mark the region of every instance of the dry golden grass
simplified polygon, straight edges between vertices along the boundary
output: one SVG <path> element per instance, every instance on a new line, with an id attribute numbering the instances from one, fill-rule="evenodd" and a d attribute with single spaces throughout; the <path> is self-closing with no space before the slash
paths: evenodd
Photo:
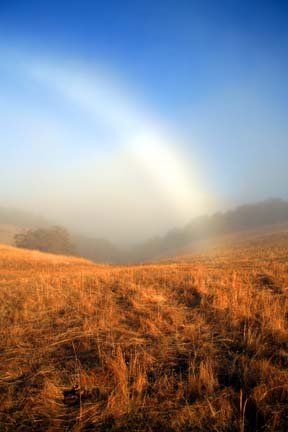
<path id="1" fill-rule="evenodd" d="M 85 260 L 18 250 L 10 247 L 0 246 L 0 309 L 1 313 L 0 368 L 0 431 L 7 431 L 189 431 L 286 431 L 288 427 L 288 339 L 287 335 L 288 245 L 287 235 L 279 233 L 255 242 L 239 244 L 233 248 L 151 265 L 119 267 L 99 266 Z"/>

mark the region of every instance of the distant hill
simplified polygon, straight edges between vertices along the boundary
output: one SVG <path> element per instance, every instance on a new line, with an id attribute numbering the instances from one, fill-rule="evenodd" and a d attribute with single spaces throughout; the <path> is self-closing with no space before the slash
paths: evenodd
<path id="1" fill-rule="evenodd" d="M 49 222 L 43 217 L 37 214 L 31 213 L 16 209 L 4 207 L 0 207 L 0 244 L 14 245 L 14 236 L 28 229 L 45 228 L 49 226 Z"/>
<path id="2" fill-rule="evenodd" d="M 0 243 L 2 244 L 11 245 L 13 244 L 14 236 L 19 233 L 24 229 L 20 227 L 15 225 L 7 224 L 0 224 Z"/>
<path id="3" fill-rule="evenodd" d="M 215 250 L 220 250 L 224 248 L 236 248 L 245 246 L 268 245 L 276 242 L 279 244 L 284 243 L 287 247 L 288 241 L 288 222 L 275 225 L 266 225 L 261 227 L 212 236 L 208 238 L 200 239 L 176 248 L 167 250 L 166 250 L 153 259 L 158 262 L 162 262 L 168 260 L 173 260 L 177 257 L 183 257 L 212 252 Z"/>
<path id="4" fill-rule="evenodd" d="M 288 201 L 275 198 L 252 204 L 247 204 L 225 212 L 218 212 L 212 215 L 205 215 L 194 219 L 184 227 L 171 230 L 165 235 L 153 238 L 125 249 L 116 246 L 106 239 L 86 236 L 80 233 L 70 232 L 71 239 L 74 244 L 79 255 L 99 263 L 128 264 L 144 262 L 163 257 L 176 256 L 183 253 L 189 253 L 209 248 L 211 245 L 229 241 L 228 239 L 246 232 L 249 237 L 251 231 L 272 231 L 288 223 Z M 46 228 L 52 225 L 43 217 L 26 212 L 0 207 L 0 243 L 13 244 L 14 235 L 24 229 Z"/>
<path id="5" fill-rule="evenodd" d="M 94 238 L 79 234 L 71 233 L 71 239 L 76 248 L 79 255 L 86 258 L 99 263 L 105 263 L 122 264 L 130 260 L 127 256 L 126 252 L 119 249 L 112 243 L 105 239 L 98 238 Z"/>
<path id="6" fill-rule="evenodd" d="M 222 236 L 226 237 L 234 233 L 238 234 L 242 232 L 260 229 L 266 230 L 270 230 L 286 223 L 288 224 L 288 201 L 276 198 L 272 198 L 258 203 L 242 205 L 233 210 L 222 212 L 218 212 L 210 216 L 205 215 L 194 219 L 184 227 L 171 230 L 164 237 L 156 237 L 134 247 L 130 254 L 137 260 L 135 262 L 150 260 L 161 256 L 177 254 L 182 249 L 189 246 L 190 251 L 197 250 L 200 244 L 204 242 L 208 245 L 214 238 L 219 240 Z"/>
<path id="7" fill-rule="evenodd" d="M 16 209 L 12 209 L 4 207 L 0 207 L 0 244 L 14 245 L 14 239 L 15 235 L 29 229 L 48 228 L 55 224 L 44 217 L 35 214 Z M 105 239 L 89 237 L 84 235 L 72 232 L 70 235 L 72 241 L 76 247 L 78 255 L 91 259 L 96 262 L 121 264 L 128 259 L 123 259 L 125 253 L 117 249 L 112 243 Z"/>
<path id="8" fill-rule="evenodd" d="M 14 245 L 14 239 L 15 235 L 29 229 L 48 228 L 55 224 L 40 215 L 16 209 L 12 209 L 4 207 L 0 207 L 0 244 Z M 120 263 L 121 259 L 123 259 L 123 254 L 107 240 L 94 238 L 75 233 L 70 233 L 71 239 L 75 245 L 79 255 L 93 260 L 99 262 L 107 262 Z"/>
<path id="9" fill-rule="evenodd" d="M 4 225 L 8 224 L 23 228 L 40 228 L 49 226 L 48 220 L 42 216 L 32 213 L 16 209 L 4 207 L 0 207 L 0 225 Z"/>

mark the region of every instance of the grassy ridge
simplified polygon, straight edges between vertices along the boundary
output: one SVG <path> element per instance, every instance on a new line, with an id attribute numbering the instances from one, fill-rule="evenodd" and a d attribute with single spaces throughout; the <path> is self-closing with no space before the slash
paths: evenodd
<path id="1" fill-rule="evenodd" d="M 0 367 L 0 429 L 4 431 L 190 431 L 286 431 L 288 422 L 288 339 L 287 335 L 288 301 L 288 235 L 278 234 L 253 243 L 246 242 L 232 248 L 158 264 L 123 267 L 98 266 L 85 260 L 18 250 L 10 247 L 0 246 L 0 308 L 1 312 Z"/>

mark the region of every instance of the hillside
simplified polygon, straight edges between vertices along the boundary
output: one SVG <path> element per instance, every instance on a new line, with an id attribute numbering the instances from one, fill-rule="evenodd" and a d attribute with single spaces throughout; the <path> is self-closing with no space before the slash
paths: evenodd
<path id="1" fill-rule="evenodd" d="M 287 228 L 288 224 L 288 201 L 276 198 L 272 198 L 263 201 L 242 205 L 230 210 L 209 215 L 205 215 L 191 220 L 186 226 L 168 231 L 164 236 L 148 240 L 141 244 L 136 245 L 131 252 L 131 258 L 135 262 L 144 262 L 149 260 L 167 256 L 176 256 L 180 254 L 194 253 L 202 250 L 206 250 L 215 245 L 228 243 L 236 237 L 243 234 L 248 237 L 255 232 L 277 231 L 283 227 Z"/>
<path id="2" fill-rule="evenodd" d="M 260 236 L 256 240 L 246 239 L 208 252 L 150 265 L 117 267 L 94 264 L 87 260 L 21 250 L 6 246 L 0 246 L 0 314 L 2 336 L 0 340 L 0 422 L 2 431 L 168 431 L 286 431 L 288 423 L 288 322 L 288 236 L 285 232 Z"/>
<path id="3" fill-rule="evenodd" d="M 173 260 L 176 257 L 199 254 L 200 253 L 209 253 L 215 250 L 226 248 L 232 248 L 238 245 L 238 246 L 250 244 L 251 245 L 267 243 L 273 242 L 286 240 L 288 233 L 288 223 L 282 223 L 284 224 L 279 224 L 263 226 L 252 229 L 238 231 L 214 236 L 197 240 L 180 247 L 166 251 L 159 255 L 156 259 L 162 261 L 169 258 Z"/>

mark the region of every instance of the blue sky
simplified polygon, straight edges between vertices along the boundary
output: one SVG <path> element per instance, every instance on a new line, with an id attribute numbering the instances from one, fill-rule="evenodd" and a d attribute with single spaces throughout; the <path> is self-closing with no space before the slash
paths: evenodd
<path id="1" fill-rule="evenodd" d="M 42 212 L 70 226 L 112 238 L 138 238 L 160 233 L 173 226 L 183 224 L 195 215 L 271 196 L 287 197 L 288 128 L 287 123 L 288 105 L 288 6 L 286 1 L 180 1 L 40 1 L 0 1 L 0 140 L 2 181 L 0 185 L 0 203 Z"/>

